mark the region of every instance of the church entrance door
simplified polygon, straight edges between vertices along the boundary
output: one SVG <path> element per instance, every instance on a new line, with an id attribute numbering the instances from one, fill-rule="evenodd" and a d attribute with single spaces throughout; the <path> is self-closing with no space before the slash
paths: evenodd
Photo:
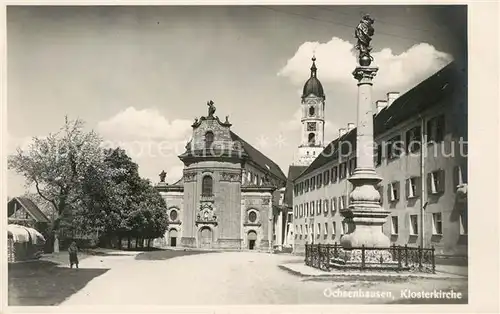
<path id="1" fill-rule="evenodd" d="M 174 247 L 176 246 L 177 234 L 177 230 L 173 229 L 172 228 L 169 232 L 169 242 L 170 246 Z"/>
<path id="2" fill-rule="evenodd" d="M 251 230 L 252 231 L 249 231 L 247 235 L 248 243 L 248 249 L 250 250 L 254 250 L 255 248 L 256 241 L 257 239 L 257 235 L 255 231 Z"/>
<path id="3" fill-rule="evenodd" d="M 211 248 L 212 240 L 212 230 L 208 227 L 204 227 L 200 229 L 200 247 L 203 248 Z"/>

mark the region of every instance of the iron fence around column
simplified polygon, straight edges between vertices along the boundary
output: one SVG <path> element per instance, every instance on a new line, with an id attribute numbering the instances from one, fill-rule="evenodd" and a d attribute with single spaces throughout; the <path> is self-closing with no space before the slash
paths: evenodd
<path id="1" fill-rule="evenodd" d="M 390 253 L 392 257 L 392 262 L 397 263 L 396 270 L 401 271 L 408 270 L 424 272 L 430 272 L 435 273 L 435 247 L 428 248 L 401 246 L 394 245 L 390 247 L 381 248 L 365 247 L 354 247 L 349 249 L 345 249 L 337 243 L 333 244 L 305 244 L 305 265 L 327 271 L 331 269 L 331 259 L 347 263 L 349 259 L 349 252 L 356 250 L 361 250 L 360 269 L 368 269 L 367 263 L 371 263 L 367 259 L 368 252 L 373 251 L 386 251 Z"/>

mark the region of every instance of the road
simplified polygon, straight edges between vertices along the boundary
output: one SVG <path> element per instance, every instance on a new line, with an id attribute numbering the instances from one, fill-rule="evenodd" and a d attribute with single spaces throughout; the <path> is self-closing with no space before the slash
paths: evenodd
<path id="1" fill-rule="evenodd" d="M 322 304 L 345 303 L 373 303 L 390 302 L 395 300 L 340 298 L 329 298 L 324 295 L 325 289 L 355 290 L 360 288 L 392 290 L 395 294 L 399 294 L 398 289 L 413 287 L 411 282 L 396 283 L 344 282 L 320 281 L 306 281 L 279 268 L 279 264 L 293 260 L 300 261 L 301 257 L 253 252 L 220 252 L 177 257 L 165 260 L 138 260 L 131 256 L 90 257 L 82 261 L 81 268 L 111 268 L 106 273 L 94 279 L 86 286 L 63 302 L 60 306 L 71 305 L 135 305 L 139 306 L 144 305 L 172 306 L 181 305 L 233 305 L 266 304 Z M 433 287 L 449 285 L 445 282 L 437 281 L 412 283 L 417 289 L 423 285 Z"/>

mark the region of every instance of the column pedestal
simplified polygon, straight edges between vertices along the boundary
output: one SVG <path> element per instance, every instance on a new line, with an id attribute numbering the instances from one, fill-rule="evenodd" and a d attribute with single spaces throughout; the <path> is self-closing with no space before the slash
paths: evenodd
<path id="1" fill-rule="evenodd" d="M 369 250 L 369 256 L 364 256 L 365 262 L 382 269 L 393 269 L 396 265 L 389 251 L 384 249 L 390 247 L 390 240 L 382 231 L 382 227 L 389 213 L 380 206 L 381 197 L 377 187 L 383 179 L 376 173 L 373 162 L 374 143 L 373 132 L 373 113 L 371 95 L 372 81 L 378 71 L 378 67 L 358 66 L 353 73 L 354 78 L 358 81 L 357 131 L 356 146 L 357 167 L 349 181 L 353 184 L 353 189 L 349 196 L 350 198 L 349 207 L 341 212 L 351 227 L 352 232 L 343 236 L 340 242 L 343 248 L 339 258 L 331 260 L 330 266 L 338 268 L 361 268 L 361 248 L 382 248 L 378 250 Z"/>

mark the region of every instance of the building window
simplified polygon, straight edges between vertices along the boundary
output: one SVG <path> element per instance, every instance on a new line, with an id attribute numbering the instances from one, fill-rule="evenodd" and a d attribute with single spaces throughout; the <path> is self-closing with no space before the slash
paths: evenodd
<path id="1" fill-rule="evenodd" d="M 353 176 L 352 175 L 356 167 L 357 161 L 357 160 L 358 159 L 354 158 L 349 161 L 349 176 Z"/>
<path id="2" fill-rule="evenodd" d="M 324 238 L 326 239 L 328 236 L 328 224 L 326 221 L 324 224 Z"/>
<path id="3" fill-rule="evenodd" d="M 388 160 L 391 160 L 396 158 L 400 156 L 403 150 L 403 148 L 400 135 L 398 135 L 388 140 L 387 145 L 387 156 Z"/>
<path id="4" fill-rule="evenodd" d="M 170 221 L 176 221 L 178 217 L 178 214 L 176 210 L 171 210 L 169 215 Z"/>
<path id="5" fill-rule="evenodd" d="M 418 215 L 410 215 L 410 235 L 418 235 Z"/>
<path id="6" fill-rule="evenodd" d="M 298 218 L 298 207 L 296 204 L 295 208 L 294 213 L 295 218 Z"/>
<path id="7" fill-rule="evenodd" d="M 202 195 L 205 196 L 212 196 L 213 190 L 213 180 L 211 176 L 207 175 L 205 175 L 202 179 Z"/>
<path id="8" fill-rule="evenodd" d="M 335 213 L 337 205 L 336 202 L 337 202 L 337 198 L 335 197 L 334 196 L 331 200 L 330 205 L 331 203 L 331 211 L 332 215 Z"/>
<path id="9" fill-rule="evenodd" d="M 468 233 L 468 226 L 467 215 L 467 211 L 463 211 L 460 215 L 460 235 L 467 235 Z"/>
<path id="10" fill-rule="evenodd" d="M 388 185 L 388 197 L 389 201 L 394 202 L 398 201 L 400 197 L 400 195 L 399 182 L 395 181 L 397 182 L 393 182 Z"/>
<path id="11" fill-rule="evenodd" d="M 440 213 L 434 213 L 433 212 L 432 217 L 433 235 L 442 235 L 442 214 Z"/>
<path id="12" fill-rule="evenodd" d="M 382 145 L 378 144 L 380 145 L 377 145 L 375 154 L 376 158 L 375 162 L 375 166 L 380 166 L 382 162 L 382 154 L 383 152 Z"/>
<path id="13" fill-rule="evenodd" d="M 309 133 L 308 138 L 308 142 L 309 146 L 314 146 L 315 144 L 315 134 L 313 133 Z"/>
<path id="14" fill-rule="evenodd" d="M 319 240 L 321 233 L 321 224 L 319 223 L 317 223 L 317 237 Z"/>
<path id="15" fill-rule="evenodd" d="M 299 184 L 299 188 L 300 194 L 303 194 L 304 188 L 304 182 L 300 182 Z"/>
<path id="16" fill-rule="evenodd" d="M 331 183 L 333 184 L 337 182 L 337 173 L 338 169 L 337 166 L 336 166 L 331 169 Z"/>
<path id="17" fill-rule="evenodd" d="M 308 192 L 309 190 L 309 180 L 305 180 L 304 184 L 305 188 L 305 192 Z"/>
<path id="18" fill-rule="evenodd" d="M 248 215 L 248 219 L 250 223 L 252 223 L 256 222 L 257 218 L 257 213 L 254 211 L 250 211 Z"/>
<path id="19" fill-rule="evenodd" d="M 344 196 L 342 196 L 338 198 L 339 200 L 339 210 L 342 210 L 346 208 L 346 197 Z"/>
<path id="20" fill-rule="evenodd" d="M 346 163 L 344 162 L 339 165 L 339 179 L 344 179 L 346 176 Z"/>
<path id="21" fill-rule="evenodd" d="M 214 135 L 212 131 L 207 131 L 205 134 L 205 147 L 207 148 L 211 148 L 214 141 Z"/>
<path id="22" fill-rule="evenodd" d="M 329 206 L 328 206 L 329 204 L 328 199 L 325 199 L 323 203 L 324 203 L 323 205 L 324 209 L 324 213 L 327 214 L 328 212 Z"/>
<path id="23" fill-rule="evenodd" d="M 310 212 L 311 216 L 314 215 L 315 211 L 315 206 L 313 205 L 315 205 L 314 201 L 311 201 L 310 204 Z"/>
<path id="24" fill-rule="evenodd" d="M 391 235 L 398 235 L 398 217 L 396 216 L 392 216 L 391 219 Z"/>
<path id="25" fill-rule="evenodd" d="M 322 201 L 320 200 L 318 200 L 317 203 L 317 208 L 316 206 L 317 211 L 316 214 L 319 215 L 321 214 L 322 205 Z"/>
<path id="26" fill-rule="evenodd" d="M 317 185 L 318 185 L 317 187 L 318 189 L 321 188 L 322 184 L 322 174 L 318 174 L 317 177 Z"/>
<path id="27" fill-rule="evenodd" d="M 311 182 L 310 180 L 310 186 L 311 190 L 314 190 L 315 188 L 315 177 L 310 178 Z"/>
<path id="28" fill-rule="evenodd" d="M 412 177 L 406 180 L 406 198 L 409 199 L 415 198 L 419 196 L 420 196 L 420 189 L 419 191 L 420 183 L 420 178 L 418 177 Z"/>
<path id="29" fill-rule="evenodd" d="M 336 222 L 332 222 L 332 239 L 334 239 L 336 234 Z"/>
<path id="30" fill-rule="evenodd" d="M 324 177 L 323 179 L 324 185 L 328 185 L 330 182 L 330 171 L 325 171 L 323 175 Z"/>
<path id="31" fill-rule="evenodd" d="M 341 221 L 340 224 L 340 234 L 342 235 L 346 234 L 346 232 L 347 230 L 345 221 Z"/>
<path id="32" fill-rule="evenodd" d="M 418 126 L 411 129 L 406 132 L 406 153 L 412 153 L 420 150 L 421 146 L 421 128 L 422 127 Z"/>
<path id="33" fill-rule="evenodd" d="M 309 116 L 314 116 L 315 112 L 315 108 L 312 106 L 310 107 L 309 108 Z"/>
<path id="34" fill-rule="evenodd" d="M 302 238 L 303 232 L 303 225 L 300 225 L 300 238 Z"/>
<path id="35" fill-rule="evenodd" d="M 309 233 L 308 232 L 308 226 L 309 225 L 305 224 L 305 230 L 304 239 L 307 239 Z"/>
<path id="36" fill-rule="evenodd" d="M 432 194 L 434 194 L 443 193 L 445 189 L 444 188 L 445 179 L 444 174 L 444 170 L 438 170 L 428 174 L 428 192 Z"/>
<path id="37" fill-rule="evenodd" d="M 436 143 L 441 142 L 444 140 L 445 128 L 445 118 L 444 114 L 439 116 L 435 117 L 427 121 L 427 128 L 428 142 L 434 142 Z"/>

